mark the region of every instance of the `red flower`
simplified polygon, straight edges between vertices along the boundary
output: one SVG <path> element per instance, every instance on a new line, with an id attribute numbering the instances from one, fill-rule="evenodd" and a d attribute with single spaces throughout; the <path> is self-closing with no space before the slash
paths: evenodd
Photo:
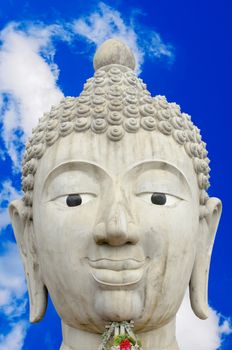
<path id="1" fill-rule="evenodd" d="M 131 344 L 129 340 L 127 339 L 123 340 L 120 344 L 120 350 L 131 350 Z"/>

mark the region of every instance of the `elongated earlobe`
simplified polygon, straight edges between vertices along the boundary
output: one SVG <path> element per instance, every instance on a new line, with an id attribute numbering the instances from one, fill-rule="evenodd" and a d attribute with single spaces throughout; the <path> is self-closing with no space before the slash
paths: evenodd
<path id="1" fill-rule="evenodd" d="M 204 217 L 200 219 L 199 226 L 199 232 L 196 256 L 191 277 L 189 290 L 190 292 L 190 299 L 192 308 L 197 317 L 201 319 L 206 319 L 208 316 L 208 279 L 211 255 L 214 241 L 221 214 L 222 207 L 220 199 L 214 198 L 209 198 L 206 204 L 207 213 Z"/>
<path id="2" fill-rule="evenodd" d="M 34 237 L 33 222 L 24 218 L 23 214 L 24 208 L 24 204 L 22 200 L 16 200 L 11 203 L 9 209 L 11 219 L 18 247 L 19 247 L 21 256 L 22 258 L 27 282 L 30 304 L 30 322 L 34 323 L 40 321 L 43 317 L 45 313 L 47 304 L 47 290 L 41 278 L 40 269 L 38 261 L 37 256 Z"/>

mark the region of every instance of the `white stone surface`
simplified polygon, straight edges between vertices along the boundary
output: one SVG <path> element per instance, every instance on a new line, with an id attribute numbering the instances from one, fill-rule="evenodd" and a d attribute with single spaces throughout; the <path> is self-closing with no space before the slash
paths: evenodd
<path id="1" fill-rule="evenodd" d="M 33 323 L 42 318 L 46 308 L 47 290 L 50 295 L 57 311 L 62 319 L 63 339 L 62 350 L 96 350 L 101 340 L 100 336 L 107 322 L 131 320 L 135 321 L 135 332 L 141 338 L 144 350 L 177 350 L 178 346 L 175 339 L 175 317 L 189 282 L 192 307 L 195 313 L 202 318 L 207 317 L 207 295 L 208 273 L 213 242 L 221 212 L 221 202 L 215 198 L 209 198 L 204 206 L 199 204 L 200 191 L 197 177 L 192 159 L 188 156 L 184 147 L 176 142 L 171 136 L 167 136 L 158 131 L 151 132 L 141 129 L 135 133 L 126 133 L 120 141 L 114 142 L 103 134 L 97 134 L 90 130 L 71 134 L 61 137 L 47 149 L 40 160 L 34 177 L 33 200 L 33 222 L 23 215 L 25 204 L 20 200 L 11 203 L 10 209 L 14 230 L 24 263 L 30 297 L 31 311 L 30 318 Z M 82 199 L 81 205 L 70 207 L 65 203 L 69 194 L 79 194 Z M 166 203 L 159 205 L 152 203 L 151 198 L 154 192 L 166 195 Z"/>

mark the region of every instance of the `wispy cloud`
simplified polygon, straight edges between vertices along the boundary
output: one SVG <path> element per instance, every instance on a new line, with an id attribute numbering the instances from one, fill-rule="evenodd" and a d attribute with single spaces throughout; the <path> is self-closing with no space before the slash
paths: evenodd
<path id="1" fill-rule="evenodd" d="M 214 310 L 210 308 L 209 318 L 206 320 L 200 320 L 194 315 L 190 306 L 189 295 L 188 291 L 187 291 L 180 309 L 177 315 L 177 339 L 181 349 L 196 350 L 216 350 L 220 348 L 223 344 L 223 340 L 226 335 L 232 333 L 232 329 L 230 324 L 230 320 L 226 320 L 219 314 Z"/>
<path id="2" fill-rule="evenodd" d="M 118 38 L 126 42 L 133 52 L 134 52 L 137 64 L 137 71 L 139 74 L 144 60 L 144 56 L 147 54 L 157 59 L 164 58 L 168 58 L 168 62 L 172 62 L 174 58 L 173 46 L 163 41 L 160 34 L 155 31 L 140 25 L 131 17 L 126 21 L 118 11 L 110 7 L 101 1 L 96 9 L 97 10 L 85 17 L 80 18 L 74 21 L 73 28 L 74 26 L 74 32 L 86 39 L 89 43 L 93 43 L 97 46 L 101 45 L 106 40 L 112 37 Z"/>
<path id="3" fill-rule="evenodd" d="M 24 319 L 27 305 L 25 277 L 18 249 L 15 243 L 8 241 L 4 241 L 2 235 L 0 242 L 1 255 L 0 256 L 0 318 L 4 318 L 4 322 L 0 324 L 0 350 L 21 350 L 28 325 L 28 322 Z M 20 197 L 21 193 L 15 189 L 10 180 L 4 181 L 0 190 L 0 233 L 10 222 L 8 211 L 8 206 L 11 201 Z"/>
<path id="4" fill-rule="evenodd" d="M 2 183 L 2 185 L 0 188 L 0 233 L 1 235 L 1 230 L 10 224 L 10 219 L 8 211 L 8 206 L 11 201 L 20 197 L 22 192 L 18 192 L 14 187 L 11 180 L 9 179 Z"/>
<path id="5" fill-rule="evenodd" d="M 16 244 L 11 242 L 8 242 L 2 245 L 3 253 L 0 257 L 0 300 L 1 312 L 2 312 L 9 317 L 13 318 L 20 314 L 20 315 L 25 312 L 25 308 L 24 303 L 19 302 L 24 295 L 26 291 L 26 287 L 24 273 Z M 16 308 L 16 303 L 17 305 L 17 311 Z"/>
<path id="6" fill-rule="evenodd" d="M 22 350 L 23 348 L 24 340 L 26 333 L 26 332 L 28 325 L 25 321 L 20 321 L 17 323 L 12 325 L 11 331 L 5 335 L 1 334 L 0 335 L 0 350 Z"/>
<path id="7" fill-rule="evenodd" d="M 57 66 L 53 61 L 55 50 L 51 39 L 57 36 L 67 41 L 67 36 L 60 26 L 55 25 L 47 26 L 40 24 L 35 25 L 31 24 L 26 27 L 16 23 L 11 23 L 1 32 L 0 39 L 1 43 L 0 50 L 0 94 L 2 102 L 2 108 L 1 120 L 3 124 L 3 139 L 7 150 L 17 171 L 20 166 L 21 154 L 25 140 L 25 136 L 30 135 L 32 128 L 36 125 L 39 118 L 54 104 L 58 103 L 63 95 L 61 91 L 56 84 L 58 76 L 59 70 Z"/>
<path id="8" fill-rule="evenodd" d="M 17 247 L 15 243 L 9 242 L 2 244 L 1 248 L 3 252 L 0 257 L 0 316 L 5 318 L 5 325 L 7 324 L 10 329 L 5 335 L 4 328 L 4 323 L 1 324 L 0 333 L 0 350 L 21 350 L 28 325 L 28 322 L 24 320 L 27 302 L 25 295 L 26 291 L 26 286 L 24 274 Z"/>

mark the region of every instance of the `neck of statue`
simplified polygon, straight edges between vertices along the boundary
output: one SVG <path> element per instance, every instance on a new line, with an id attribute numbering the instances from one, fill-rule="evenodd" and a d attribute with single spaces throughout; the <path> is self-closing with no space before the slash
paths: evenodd
<path id="1" fill-rule="evenodd" d="M 141 339 L 142 343 L 143 350 L 179 350 L 175 335 L 175 319 L 168 324 L 158 329 L 147 332 L 142 333 L 138 333 L 138 338 Z M 86 332 L 78 329 L 73 328 L 63 323 L 62 322 L 62 327 L 63 341 L 60 350 L 83 350 L 81 349 L 89 350 L 97 350 L 101 342 L 101 335 L 93 333 Z"/>

